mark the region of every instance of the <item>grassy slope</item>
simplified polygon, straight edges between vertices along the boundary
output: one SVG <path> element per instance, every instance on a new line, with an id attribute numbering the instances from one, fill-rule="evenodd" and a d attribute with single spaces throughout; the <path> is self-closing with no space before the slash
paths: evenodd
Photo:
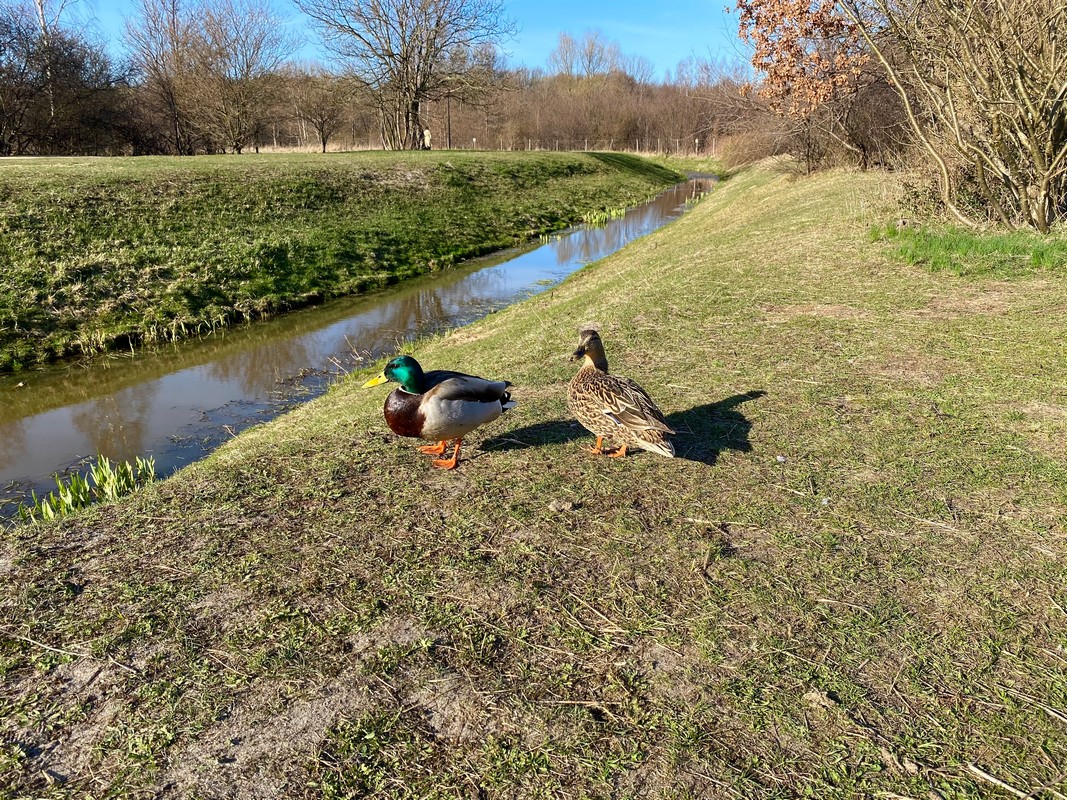
<path id="1" fill-rule="evenodd" d="M 0 371 L 51 358 L 179 337 L 332 297 L 355 293 L 538 236 L 581 220 L 585 216 L 642 201 L 681 176 L 648 161 L 623 155 L 542 153 L 362 153 L 354 154 L 194 158 L 72 159 L 17 161 L 0 166 Z"/>
<path id="2" fill-rule="evenodd" d="M 1063 350 L 1067 287 L 1047 274 L 1000 282 L 967 280 L 892 263 L 865 230 L 891 216 L 894 191 L 877 175 L 838 173 L 800 181 L 756 170 L 731 179 L 687 216 L 547 293 L 417 349 L 421 362 L 514 380 L 520 406 L 473 441 L 457 472 L 434 471 L 410 441 L 389 435 L 380 416 L 384 390 L 360 390 L 358 377 L 294 413 L 246 434 L 172 481 L 63 525 L 24 533 L 0 560 L 3 621 L 0 772 L 10 795 L 95 796 L 169 784 L 176 796 L 409 797 L 1007 797 L 993 780 L 1048 798 L 1067 791 L 1067 538 L 1067 396 Z M 564 397 L 578 324 L 599 321 L 614 368 L 644 383 L 678 429 L 678 458 L 597 459 L 582 449 L 592 440 L 568 420 Z"/>

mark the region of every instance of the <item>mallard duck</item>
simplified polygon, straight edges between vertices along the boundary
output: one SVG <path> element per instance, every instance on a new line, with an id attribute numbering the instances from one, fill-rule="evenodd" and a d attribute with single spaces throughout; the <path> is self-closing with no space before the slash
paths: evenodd
<path id="1" fill-rule="evenodd" d="M 441 456 L 446 452 L 448 440 L 456 440 L 451 458 L 433 460 L 434 467 L 452 469 L 456 467 L 462 438 L 480 426 L 496 419 L 516 404 L 506 389 L 512 384 L 506 381 L 490 381 L 483 378 L 447 370 L 424 371 L 415 359 L 405 355 L 392 358 L 379 376 L 364 383 L 363 389 L 391 381 L 401 384 L 387 396 L 384 408 L 384 417 L 391 430 L 399 435 L 438 441 L 436 445 L 421 447 L 420 452 Z"/>
<path id="2" fill-rule="evenodd" d="M 663 415 L 643 388 L 628 378 L 610 374 L 603 344 L 597 331 L 588 329 L 581 331 L 579 345 L 572 355 L 571 361 L 584 360 L 583 364 L 570 383 L 568 394 L 568 407 L 582 425 L 596 436 L 596 443 L 590 452 L 615 457 L 625 457 L 628 447 L 633 446 L 668 457 L 674 457 L 674 444 L 665 436 L 676 433 L 667 424 Z M 602 447 L 605 437 L 619 444 L 618 448 L 608 451 Z"/>

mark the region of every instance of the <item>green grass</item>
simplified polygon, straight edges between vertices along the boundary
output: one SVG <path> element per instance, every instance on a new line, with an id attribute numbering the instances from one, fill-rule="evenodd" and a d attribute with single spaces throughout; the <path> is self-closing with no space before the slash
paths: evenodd
<path id="1" fill-rule="evenodd" d="M 872 230 L 872 240 L 889 242 L 895 255 L 907 263 L 923 266 L 934 271 L 947 271 L 963 276 L 986 277 L 1006 279 L 1031 275 L 1036 272 L 1046 272 L 1061 276 L 1067 273 L 1067 238 L 1061 235 L 1045 236 L 1025 231 L 997 233 L 980 233 L 957 227 L 906 227 L 890 224 Z"/>
<path id="2" fill-rule="evenodd" d="M 20 503 L 18 509 L 19 520 L 32 523 L 38 520 L 51 520 L 76 513 L 96 501 L 110 502 L 134 491 L 141 485 L 156 480 L 154 458 L 136 457 L 134 462 L 127 461 L 112 463 L 107 457 L 98 454 L 85 473 L 77 472 L 65 478 L 54 475 L 57 488 L 41 498 L 32 491 L 32 504 Z"/>
<path id="3" fill-rule="evenodd" d="M 354 294 L 520 242 L 642 200 L 681 177 L 665 167 L 635 157 L 607 154 L 558 154 L 362 153 L 324 156 L 255 156 L 204 158 L 64 159 L 6 163 L 0 167 L 0 371 L 9 371 L 51 359 L 180 338 L 343 295 Z"/>
<path id="4" fill-rule="evenodd" d="M 1067 794 L 1067 372 L 1062 357 L 1067 288 L 1038 274 L 1005 282 L 933 272 L 899 263 L 867 231 L 898 215 L 895 177 L 843 171 L 799 180 L 766 168 L 737 173 L 679 220 L 538 296 L 451 334 L 411 346 L 421 363 L 512 380 L 519 406 L 469 439 L 456 472 L 434 470 L 412 441 L 390 435 L 380 414 L 386 389 L 359 389 L 378 364 L 294 412 L 244 434 L 175 477 L 73 518 L 6 534 L 0 560 L 0 797 L 67 797 L 224 796 L 252 793 L 290 797 L 981 798 Z M 645 385 L 678 432 L 676 460 L 638 453 L 621 460 L 593 457 L 590 437 L 568 417 L 565 395 L 578 326 L 597 320 L 614 370 Z"/>

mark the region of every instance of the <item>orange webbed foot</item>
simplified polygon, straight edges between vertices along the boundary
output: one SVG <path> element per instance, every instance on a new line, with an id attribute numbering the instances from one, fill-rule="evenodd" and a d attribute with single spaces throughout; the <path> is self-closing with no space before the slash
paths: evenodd
<path id="1" fill-rule="evenodd" d="M 447 445 L 446 440 L 440 440 L 437 445 L 423 446 L 419 447 L 420 452 L 433 455 L 440 455 L 445 452 Z"/>
<path id="2" fill-rule="evenodd" d="M 458 454 L 462 440 L 457 438 L 455 447 L 451 458 L 447 459 L 436 459 L 431 463 L 435 467 L 443 469 L 455 469 L 458 463 Z"/>
<path id="3" fill-rule="evenodd" d="M 627 445 L 622 445 L 622 446 L 612 451 L 606 453 L 607 456 L 614 458 L 625 457 L 627 452 Z"/>

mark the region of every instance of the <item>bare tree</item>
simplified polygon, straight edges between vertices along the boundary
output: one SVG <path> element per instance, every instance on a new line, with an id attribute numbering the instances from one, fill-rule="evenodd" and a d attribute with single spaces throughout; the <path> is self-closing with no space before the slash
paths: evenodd
<path id="1" fill-rule="evenodd" d="M 585 77 L 591 77 L 605 75 L 618 69 L 620 64 L 621 56 L 619 47 L 617 43 L 605 40 L 604 35 L 599 30 L 590 30 L 585 33 L 580 44 L 579 55 L 579 65 L 581 74 Z"/>
<path id="2" fill-rule="evenodd" d="M 576 77 L 578 73 L 579 51 L 579 44 L 569 33 L 560 32 L 558 36 L 557 45 L 548 58 L 548 66 L 555 74 L 560 75 Z"/>
<path id="3" fill-rule="evenodd" d="M 448 55 L 458 50 L 473 51 L 485 44 L 494 44 L 513 30 L 512 23 L 503 16 L 501 0 L 297 0 L 297 4 L 319 27 L 326 43 L 336 53 L 350 63 L 355 74 L 369 89 L 377 106 L 382 141 L 391 149 L 415 149 L 423 146 L 421 104 L 435 95 L 448 75 L 442 68 Z"/>
<path id="4" fill-rule="evenodd" d="M 268 110 L 273 100 L 277 71 L 300 43 L 288 29 L 266 0 L 208 0 L 200 9 L 200 24 L 193 46 L 197 106 L 196 121 L 216 142 L 238 154 L 246 147 L 257 142 L 256 137 L 266 124 Z"/>
<path id="5" fill-rule="evenodd" d="M 15 6 L 0 7 L 0 155 L 22 152 L 26 131 L 25 122 L 35 101 L 45 89 L 44 77 L 38 68 L 38 34 L 28 10 Z"/>
<path id="6" fill-rule="evenodd" d="M 324 154 L 330 139 L 342 125 L 345 117 L 345 107 L 352 92 L 344 80 L 332 74 L 320 67 L 296 79 L 293 91 L 293 100 L 297 117 L 314 130 Z"/>
<path id="7" fill-rule="evenodd" d="M 66 9 L 69 0 L 33 0 L 42 44 L 41 50 L 46 56 L 43 67 L 45 79 L 45 90 L 48 94 L 51 117 L 55 115 L 55 90 L 53 85 L 52 66 L 49 60 L 53 52 L 54 40 L 60 29 L 60 23 L 63 13 Z"/>
<path id="8" fill-rule="evenodd" d="M 164 118 L 170 144 L 174 153 L 185 154 L 193 152 L 190 115 L 189 78 L 192 68 L 192 50 L 195 33 L 193 19 L 183 8 L 180 0 L 141 0 L 137 16 L 126 19 L 125 37 L 134 67 L 141 76 L 144 92 L 158 108 L 160 116 Z"/>
<path id="9" fill-rule="evenodd" d="M 618 43 L 606 39 L 600 30 L 587 30 L 579 41 L 565 31 L 559 34 L 557 46 L 550 55 L 548 61 L 549 66 L 557 75 L 588 78 L 602 76 L 623 68 L 623 58 Z"/>
<path id="10" fill-rule="evenodd" d="M 499 94 L 504 87 L 502 79 L 503 72 L 498 51 L 492 45 L 484 44 L 476 48 L 458 48 L 447 54 L 441 67 L 438 87 L 427 99 L 445 101 L 445 145 L 449 150 L 452 146 L 451 114 L 453 102 L 480 109 L 488 116 Z"/>
<path id="11" fill-rule="evenodd" d="M 113 152 L 122 148 L 118 141 L 128 127 L 121 116 L 129 110 L 121 108 L 125 79 L 115 69 L 103 46 L 95 45 L 77 30 L 62 24 L 60 18 L 67 3 L 52 3 L 36 0 L 33 4 L 22 2 L 0 5 L 0 153 L 29 153 L 44 154 Z"/>
<path id="12" fill-rule="evenodd" d="M 1046 233 L 1056 221 L 1067 219 L 1067 46 L 1067 8 L 1061 0 L 927 0 L 920 4 L 890 0 L 842 0 L 839 4 L 884 67 L 901 98 L 914 131 L 938 168 L 945 205 L 960 221 L 973 226 L 984 220 L 961 202 L 961 176 L 977 189 L 991 215 L 1008 226 L 1024 224 Z"/>

